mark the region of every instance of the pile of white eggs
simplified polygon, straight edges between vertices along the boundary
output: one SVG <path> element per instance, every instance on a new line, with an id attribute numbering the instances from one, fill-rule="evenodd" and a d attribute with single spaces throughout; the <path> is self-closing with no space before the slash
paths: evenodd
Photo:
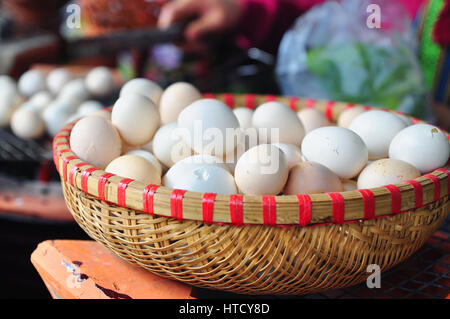
<path id="1" fill-rule="evenodd" d="M 240 193 L 250 195 L 283 195 L 331 192 L 377 187 L 413 179 L 445 165 L 449 159 L 450 146 L 446 135 L 436 126 L 425 124 L 412 124 L 407 118 L 382 110 L 371 110 L 355 107 L 344 111 L 340 116 L 337 125 L 330 123 L 323 113 L 315 109 L 303 109 L 297 113 L 284 104 L 276 101 L 263 103 L 254 110 L 244 107 L 232 109 L 217 99 L 205 99 L 193 85 L 182 82 L 173 84 L 164 90 L 153 82 L 146 79 L 133 79 L 124 85 L 109 117 L 96 114 L 83 117 L 74 125 L 70 137 L 70 148 L 80 159 L 108 172 L 148 184 L 161 184 L 171 188 L 193 191 L 226 194 Z"/>
<path id="2" fill-rule="evenodd" d="M 46 75 L 42 71 L 33 69 L 22 74 L 17 83 L 8 76 L 0 76 L 0 127 L 6 127 L 10 125 L 12 132 L 20 138 L 31 139 L 38 139 L 47 132 L 52 138 L 67 122 L 101 110 L 105 107 L 95 99 L 105 97 L 114 90 L 114 82 L 112 72 L 107 67 L 96 67 L 89 71 L 85 77 L 74 77 L 70 72 L 63 68 L 57 68 L 51 71 Z"/>

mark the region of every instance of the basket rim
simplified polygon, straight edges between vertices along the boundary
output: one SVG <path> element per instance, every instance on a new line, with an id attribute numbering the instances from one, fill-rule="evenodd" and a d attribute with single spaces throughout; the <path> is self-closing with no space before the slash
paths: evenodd
<path id="1" fill-rule="evenodd" d="M 391 215 L 411 211 L 449 197 L 450 192 L 450 166 L 448 165 L 412 180 L 397 184 L 368 189 L 331 193 L 292 195 L 265 195 L 259 196 L 238 194 L 228 195 L 194 192 L 170 188 L 160 185 L 145 185 L 140 182 L 108 173 L 82 161 L 70 149 L 69 140 L 71 131 L 77 120 L 67 124 L 53 139 L 53 160 L 62 181 L 67 182 L 82 192 L 110 204 L 149 214 L 187 220 L 194 220 L 218 224 L 232 224 L 238 226 L 245 224 L 262 224 L 272 226 L 314 226 L 331 223 L 338 224 L 385 217 Z M 316 108 L 323 112 L 330 121 L 337 119 L 340 113 L 346 109 L 357 106 L 369 109 L 385 110 L 397 114 L 403 114 L 389 109 L 350 103 L 270 95 L 240 94 L 223 93 L 225 94 L 203 94 L 203 98 L 218 98 L 232 108 L 242 106 L 253 108 L 267 101 L 277 101 L 288 104 L 295 112 L 305 108 Z M 413 120 L 414 124 L 427 122 L 405 115 Z M 449 133 L 441 129 L 444 134 L 450 139 Z"/>

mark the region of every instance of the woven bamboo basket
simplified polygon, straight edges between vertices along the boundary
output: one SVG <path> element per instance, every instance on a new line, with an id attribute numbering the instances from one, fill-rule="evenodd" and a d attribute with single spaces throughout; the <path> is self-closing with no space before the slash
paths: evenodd
<path id="1" fill-rule="evenodd" d="M 250 196 L 187 192 L 156 185 L 147 185 L 107 173 L 81 161 L 69 149 L 69 137 L 73 123 L 69 123 L 55 138 L 53 143 L 55 164 L 60 174 L 66 202 L 77 223 L 93 238 L 124 259 L 161 276 L 177 280 L 195 286 L 247 294 L 282 294 L 299 295 L 354 285 L 368 278 L 367 266 L 375 263 L 384 271 L 404 261 L 422 246 L 430 235 L 439 228 L 449 210 L 449 165 L 411 181 L 374 189 L 322 194 L 279 196 Z M 268 100 L 278 100 L 297 110 L 307 107 L 314 107 L 324 112 L 329 119 L 335 121 L 341 112 L 352 105 L 345 103 L 270 96 L 224 94 L 215 96 L 230 106 L 246 106 L 252 108 Z"/>

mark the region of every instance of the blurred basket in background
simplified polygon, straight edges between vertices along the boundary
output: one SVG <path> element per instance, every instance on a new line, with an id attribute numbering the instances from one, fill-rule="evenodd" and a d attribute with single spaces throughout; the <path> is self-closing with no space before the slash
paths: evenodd
<path id="1" fill-rule="evenodd" d="M 337 193 L 279 196 L 225 195 L 184 191 L 157 185 L 147 185 L 107 173 L 81 161 L 70 151 L 69 138 L 73 123 L 66 126 L 54 139 L 54 159 L 60 175 L 66 202 L 77 223 L 93 238 L 123 258 L 161 276 L 181 281 L 195 286 L 247 294 L 306 294 L 351 286 L 366 280 L 368 276 L 367 267 L 376 263 L 383 272 L 402 262 L 416 252 L 441 225 L 449 212 L 449 167 L 442 168 L 411 181 L 372 189 Z M 252 108 L 266 101 L 278 100 L 297 110 L 307 107 L 315 107 L 324 112 L 329 119 L 335 121 L 343 110 L 354 105 L 338 102 L 268 96 L 224 94 L 210 97 L 219 98 L 231 107 L 245 105 Z"/>

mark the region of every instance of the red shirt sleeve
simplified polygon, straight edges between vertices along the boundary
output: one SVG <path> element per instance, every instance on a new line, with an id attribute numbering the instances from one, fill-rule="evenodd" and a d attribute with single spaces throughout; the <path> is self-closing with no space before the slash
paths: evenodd
<path id="1" fill-rule="evenodd" d="M 272 53 L 276 52 L 284 32 L 291 26 L 295 19 L 313 6 L 325 0 L 240 0 L 243 7 L 243 12 L 241 21 L 238 27 L 237 41 L 239 46 L 246 48 L 253 47 L 257 47 Z"/>

